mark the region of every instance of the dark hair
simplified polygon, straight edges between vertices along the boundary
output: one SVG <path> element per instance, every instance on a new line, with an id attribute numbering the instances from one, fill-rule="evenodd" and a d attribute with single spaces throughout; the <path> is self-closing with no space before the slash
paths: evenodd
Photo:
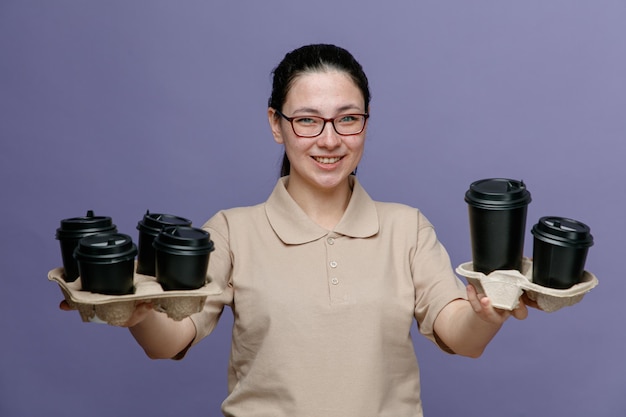
<path id="1" fill-rule="evenodd" d="M 273 71 L 272 93 L 268 101 L 268 106 L 281 111 L 287 95 L 295 79 L 304 73 L 322 71 L 333 69 L 347 73 L 352 79 L 363 94 L 366 112 L 371 98 L 367 78 L 360 64 L 346 49 L 330 44 L 314 44 L 303 46 L 288 53 Z M 290 162 L 284 153 L 281 170 L 281 177 L 290 174 Z"/>

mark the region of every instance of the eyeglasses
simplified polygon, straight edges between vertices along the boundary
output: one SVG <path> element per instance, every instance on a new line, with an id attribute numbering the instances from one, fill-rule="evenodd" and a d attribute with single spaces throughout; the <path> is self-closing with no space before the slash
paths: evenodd
<path id="1" fill-rule="evenodd" d="M 310 138 L 319 136 L 323 131 L 327 122 L 331 122 L 336 133 L 343 136 L 348 136 L 360 134 L 364 130 L 369 114 L 343 114 L 333 118 L 324 118 L 316 116 L 302 116 L 288 117 L 278 110 L 274 109 L 281 117 L 290 122 L 294 133 L 299 137 Z"/>

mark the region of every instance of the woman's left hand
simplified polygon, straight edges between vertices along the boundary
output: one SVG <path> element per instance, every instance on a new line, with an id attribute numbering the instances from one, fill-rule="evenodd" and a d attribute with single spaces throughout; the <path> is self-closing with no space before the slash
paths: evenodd
<path id="1" fill-rule="evenodd" d="M 528 307 L 537 307 L 536 303 L 528 298 L 525 294 L 520 297 L 518 306 L 512 311 L 496 308 L 492 304 L 490 299 L 484 294 L 477 292 L 475 287 L 470 284 L 466 288 L 468 300 L 458 299 L 451 302 L 441 310 L 434 324 L 434 329 L 437 336 L 449 350 L 461 355 L 475 358 L 480 356 L 490 341 L 496 334 L 507 319 L 512 316 L 521 321 L 528 316 Z"/>
<path id="2" fill-rule="evenodd" d="M 512 316 L 519 320 L 525 319 L 528 315 L 528 310 L 527 305 L 533 307 L 538 308 L 535 302 L 531 300 L 524 294 L 520 297 L 518 306 L 512 311 L 501 309 L 493 307 L 489 298 L 484 294 L 479 294 L 474 286 L 470 284 L 471 285 L 467 285 L 467 293 L 469 302 L 473 310 L 480 318 L 486 322 L 494 324 L 501 324 L 511 316 Z"/>

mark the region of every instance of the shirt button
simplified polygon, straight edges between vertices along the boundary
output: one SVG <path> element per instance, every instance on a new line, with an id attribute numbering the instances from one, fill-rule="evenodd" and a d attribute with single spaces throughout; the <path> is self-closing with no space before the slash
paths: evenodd
<path id="1" fill-rule="evenodd" d="M 333 245 L 335 241 L 334 238 L 330 237 L 327 240 L 327 241 L 329 245 Z"/>
<path id="2" fill-rule="evenodd" d="M 331 261 L 329 264 L 331 268 L 336 268 L 338 264 L 336 261 Z"/>
<path id="3" fill-rule="evenodd" d="M 334 277 L 331 279 L 331 283 L 334 285 L 338 285 L 339 281 L 336 277 Z"/>

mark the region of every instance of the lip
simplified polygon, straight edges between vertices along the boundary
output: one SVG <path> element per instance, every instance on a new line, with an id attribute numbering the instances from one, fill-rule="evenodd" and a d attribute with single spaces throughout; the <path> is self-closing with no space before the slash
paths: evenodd
<path id="1" fill-rule="evenodd" d="M 315 163 L 318 167 L 320 167 L 324 169 L 331 169 L 337 166 L 343 160 L 344 156 L 334 155 L 314 155 L 316 156 L 311 156 L 311 158 Z M 321 158 L 326 158 L 330 159 L 337 158 L 338 160 L 332 163 L 322 163 L 317 160 Z"/>

